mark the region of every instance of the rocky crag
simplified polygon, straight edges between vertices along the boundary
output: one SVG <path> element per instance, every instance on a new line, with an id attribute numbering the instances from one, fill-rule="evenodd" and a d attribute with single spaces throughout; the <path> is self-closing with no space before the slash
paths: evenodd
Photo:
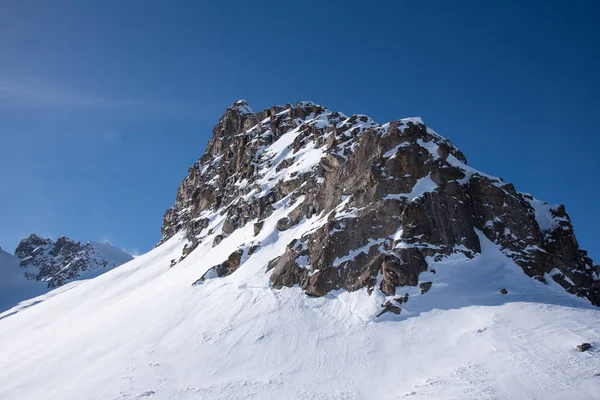
<path id="1" fill-rule="evenodd" d="M 26 279 L 30 280 L 47 282 L 47 288 L 54 289 L 76 279 L 84 279 L 93 277 L 118 266 L 132 259 L 131 255 L 106 243 L 93 242 L 81 243 L 63 236 L 56 240 L 42 238 L 32 233 L 28 238 L 22 240 L 13 254 L 20 259 L 20 266 Z"/>
<path id="2" fill-rule="evenodd" d="M 399 287 L 420 285 L 422 293 L 432 290 L 430 282 L 420 282 L 419 274 L 429 270 L 431 262 L 454 256 L 473 258 L 481 251 L 479 235 L 483 234 L 516 263 L 530 277 L 544 283 L 556 282 L 568 292 L 600 305 L 600 269 L 578 245 L 570 220 L 563 206 L 549 205 L 517 190 L 509 183 L 471 168 L 460 150 L 417 118 L 402 119 L 379 125 L 365 115 L 347 116 L 310 102 L 272 107 L 255 114 L 244 100 L 228 108 L 215 127 L 204 154 L 189 170 L 177 192 L 175 204 L 165 214 L 162 229 L 163 242 L 179 232 L 184 231 L 188 241 L 179 260 L 184 258 L 201 243 L 210 240 L 214 246 L 246 224 L 253 224 L 255 236 L 262 232 L 264 220 L 283 207 L 289 207 L 288 215 L 278 220 L 273 236 L 311 219 L 311 228 L 292 240 L 279 256 L 264 264 L 274 288 L 299 285 L 311 296 L 322 296 L 333 290 L 379 289 L 389 296 L 395 296 Z M 207 272 L 198 281 L 231 274 L 265 243 L 249 241 Z M 405 298 L 395 297 L 385 310 L 395 311 Z"/>

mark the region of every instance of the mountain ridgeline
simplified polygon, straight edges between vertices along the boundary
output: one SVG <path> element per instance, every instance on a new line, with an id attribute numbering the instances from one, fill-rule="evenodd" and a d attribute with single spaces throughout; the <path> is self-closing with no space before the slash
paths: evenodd
<path id="1" fill-rule="evenodd" d="M 20 259 L 20 267 L 26 279 L 45 282 L 50 290 L 63 285 L 73 280 L 91 278 L 103 273 L 133 259 L 131 255 L 104 242 L 92 242 L 82 243 L 63 236 L 55 241 L 49 238 L 42 238 L 32 233 L 28 238 L 22 240 L 16 249 L 14 255 Z"/>
<path id="2" fill-rule="evenodd" d="M 435 290 L 435 283 L 420 280 L 420 274 L 427 271 L 435 273 L 430 264 L 451 257 L 474 258 L 481 252 L 480 237 L 485 236 L 529 276 L 543 284 L 557 283 L 568 292 L 586 299 L 600 307 L 600 269 L 578 245 L 570 220 L 563 206 L 549 205 L 517 190 L 509 183 L 471 168 L 460 150 L 417 118 L 402 119 L 379 125 L 365 115 L 347 116 L 310 102 L 272 107 L 255 114 L 244 100 L 228 108 L 215 127 L 204 154 L 190 169 L 177 191 L 175 204 L 164 215 L 161 244 L 179 232 L 185 235 L 188 242 L 180 257 L 171 261 L 172 267 L 186 257 L 201 243 L 209 242 L 214 247 L 250 223 L 256 238 L 263 229 L 272 229 L 271 235 L 260 235 L 262 240 L 248 240 L 231 254 L 224 254 L 223 262 L 210 268 L 198 281 L 229 275 L 270 242 L 268 238 L 293 229 L 298 230 L 292 241 L 264 266 L 274 288 L 298 285 L 310 296 L 321 296 L 338 289 L 353 291 L 363 288 L 376 289 L 391 297 L 393 304 L 401 304 L 404 297 L 394 297 L 401 287 L 421 285 L 421 291 Z M 264 222 L 282 209 L 286 212 L 273 227 Z"/>
<path id="3" fill-rule="evenodd" d="M 105 242 L 88 242 L 82 243 L 63 236 L 55 240 L 33 234 L 19 242 L 14 255 L 0 250 L 0 313 L 19 305 L 12 312 L 27 308 L 42 301 L 38 297 L 67 284 L 77 285 L 77 281 L 94 278 L 133 259 L 131 255 Z"/>

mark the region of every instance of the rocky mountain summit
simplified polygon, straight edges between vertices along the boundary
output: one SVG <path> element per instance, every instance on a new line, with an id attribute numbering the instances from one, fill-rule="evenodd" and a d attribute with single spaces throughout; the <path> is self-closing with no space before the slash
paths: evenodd
<path id="1" fill-rule="evenodd" d="M 53 289 L 73 280 L 91 278 L 133 259 L 131 255 L 106 243 L 90 242 L 85 243 L 77 242 L 64 236 L 55 241 L 49 238 L 45 239 L 33 234 L 21 241 L 13 254 L 20 259 L 20 267 L 27 280 L 41 281 L 47 284 L 48 288 Z"/>
<path id="2" fill-rule="evenodd" d="M 274 288 L 299 285 L 311 296 L 321 296 L 338 289 L 353 291 L 366 287 L 369 291 L 378 290 L 390 297 L 384 310 L 395 311 L 408 298 L 400 295 L 404 286 L 420 286 L 422 293 L 436 290 L 436 281 L 420 279 L 423 272 L 436 273 L 429 265 L 443 259 L 476 257 L 481 251 L 483 237 L 493 243 L 529 276 L 543 284 L 557 283 L 567 291 L 600 306 L 600 269 L 578 245 L 570 220 L 563 206 L 549 205 L 515 189 L 512 184 L 469 167 L 462 151 L 416 118 L 401 119 L 380 125 L 365 115 L 347 116 L 311 102 L 272 107 L 255 114 L 245 101 L 238 101 L 228 108 L 215 127 L 204 154 L 191 168 L 178 189 L 175 204 L 164 215 L 161 244 L 179 232 L 184 232 L 188 242 L 181 256 L 171 262 L 171 267 L 189 255 L 199 244 L 208 242 L 214 247 L 250 223 L 256 239 L 247 241 L 230 254 L 224 254 L 223 262 L 210 268 L 198 281 L 229 275 L 285 231 L 293 230 L 293 237 L 279 255 L 263 265 Z M 35 245 L 24 244 L 19 254 L 33 256 L 34 247 L 43 249 L 44 254 L 61 254 L 63 248 L 72 255 L 75 246 L 63 241 L 58 248 L 34 238 Z M 32 262 L 40 270 L 55 274 L 63 270 L 58 266 L 41 267 Z M 276 224 L 267 223 L 276 215 Z M 71 257 L 68 265 L 77 265 Z"/>

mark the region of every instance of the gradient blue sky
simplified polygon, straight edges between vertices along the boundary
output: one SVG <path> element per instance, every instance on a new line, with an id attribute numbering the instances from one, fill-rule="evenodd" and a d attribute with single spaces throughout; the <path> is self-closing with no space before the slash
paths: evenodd
<path id="1" fill-rule="evenodd" d="M 243 97 L 255 111 L 277 104 L 311 100 L 347 114 L 366 113 L 380 123 L 403 117 L 421 116 L 426 123 L 461 147 L 471 166 L 514 183 L 517 189 L 553 203 L 564 203 L 572 218 L 580 244 L 600 263 L 600 246 L 598 242 L 600 185 L 598 176 L 600 64 L 600 7 L 598 1 L 436 1 L 314 2 L 86 1 L 82 0 L 46 1 L 4 0 L 0 4 L 0 245 L 12 252 L 19 240 L 33 232 L 56 237 L 64 234 L 79 240 L 108 240 L 129 251 L 147 252 L 160 238 L 162 214 L 174 201 L 176 188 L 191 164 L 201 155 L 213 127 L 227 106 Z"/>

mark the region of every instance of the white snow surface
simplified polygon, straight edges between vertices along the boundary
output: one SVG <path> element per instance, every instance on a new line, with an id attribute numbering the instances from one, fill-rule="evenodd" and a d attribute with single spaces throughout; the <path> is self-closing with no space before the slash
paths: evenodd
<path id="1" fill-rule="evenodd" d="M 17 257 L 0 249 L 0 312 L 8 309 L 16 305 L 21 301 L 35 297 L 48 292 L 47 283 L 28 280 L 25 277 L 24 272 L 20 265 L 21 260 Z"/>
<path id="2" fill-rule="evenodd" d="M 554 216 L 550 211 L 555 210 L 560 206 L 557 205 L 549 204 L 543 201 L 534 198 L 531 200 L 526 197 L 525 198 L 530 204 L 534 208 L 536 219 L 540 228 L 544 232 L 548 232 L 554 230 L 558 225 L 561 219 Z M 526 195 L 531 196 L 531 195 L 524 193 Z"/>
<path id="3" fill-rule="evenodd" d="M 253 112 L 251 108 L 250 108 L 245 100 L 242 99 L 235 102 L 232 108 L 235 109 L 242 114 L 253 114 Z"/>
<path id="4" fill-rule="evenodd" d="M 108 261 L 109 267 L 118 266 L 132 260 L 133 256 L 130 254 L 114 246 L 108 242 L 100 242 L 92 241 L 90 242 L 97 256 Z"/>
<path id="5" fill-rule="evenodd" d="M 210 237 L 184 260 L 170 269 L 170 260 L 180 255 L 186 240 L 179 234 L 152 251 L 98 277 L 42 296 L 31 307 L 8 310 L 0 315 L 0 399 L 256 399 L 400 399 L 405 397 L 435 399 L 597 399 L 600 395 L 600 351 L 600 312 L 586 301 L 568 294 L 562 288 L 535 282 L 481 234 L 482 253 L 471 260 L 456 254 L 440 262 L 429 261 L 437 273 L 423 273 L 420 280 L 434 282 L 428 294 L 420 295 L 417 287 L 400 288 L 397 294 L 411 294 L 400 315 L 388 313 L 376 318 L 386 297 L 376 289 L 370 296 L 364 289 L 352 293 L 341 291 L 319 298 L 308 298 L 299 287 L 272 290 L 264 267 L 291 239 L 319 226 L 325 215 L 316 216 L 280 233 L 274 229 L 277 220 L 298 204 L 282 201 L 256 238 L 251 223 L 237 230 L 213 249 Z M 225 259 L 232 251 L 253 241 L 261 241 L 263 246 L 228 277 L 211 279 L 200 285 L 190 285 L 207 270 Z M 577 353 L 576 344 L 592 342 L 593 351 Z M 507 296 L 498 293 L 502 287 L 509 289 Z"/>
<path id="6" fill-rule="evenodd" d="M 435 191 L 437 189 L 438 185 L 431 179 L 430 175 L 425 176 L 425 177 L 418 179 L 416 183 L 410 193 L 390 194 L 385 195 L 383 200 L 399 200 L 406 197 L 409 201 L 413 201 L 418 198 L 422 196 L 426 193 Z"/>

